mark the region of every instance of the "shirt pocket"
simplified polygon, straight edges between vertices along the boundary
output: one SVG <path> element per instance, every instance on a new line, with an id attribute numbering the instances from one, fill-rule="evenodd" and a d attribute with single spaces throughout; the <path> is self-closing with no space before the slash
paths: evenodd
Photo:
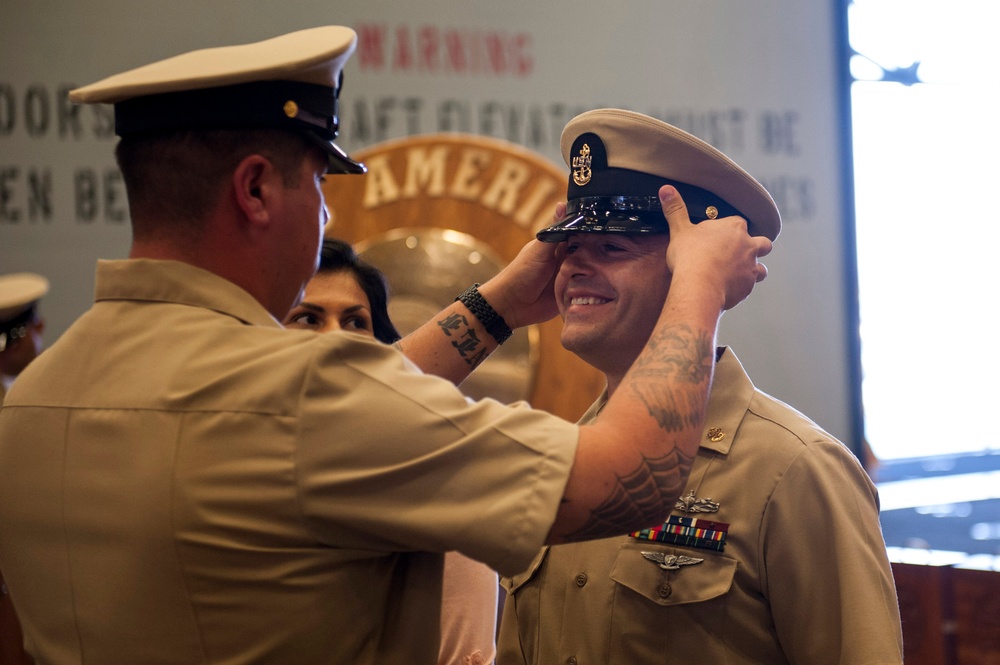
<path id="1" fill-rule="evenodd" d="M 660 606 L 671 606 L 705 602 L 725 596 L 732 587 L 738 562 L 719 553 L 688 548 L 679 548 L 646 541 L 639 542 L 629 541 L 621 545 L 611 572 L 611 578 L 615 583 L 632 591 Z M 644 556 L 644 552 L 665 557 L 680 556 L 702 559 L 701 562 L 678 565 L 676 569 L 668 570 Z"/>

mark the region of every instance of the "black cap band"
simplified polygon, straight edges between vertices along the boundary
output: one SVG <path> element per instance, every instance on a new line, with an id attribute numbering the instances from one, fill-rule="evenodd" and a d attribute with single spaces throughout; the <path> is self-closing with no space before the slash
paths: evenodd
<path id="1" fill-rule="evenodd" d="M 5 321 L 0 321 L 0 352 L 5 350 L 9 343 L 21 338 L 26 337 L 28 333 L 28 324 L 33 321 L 36 315 L 36 306 L 33 304 L 23 312 Z"/>
<path id="2" fill-rule="evenodd" d="M 570 193 L 565 216 L 554 224 L 538 232 L 535 237 L 545 242 L 561 242 L 568 233 L 610 233 L 645 234 L 668 233 L 668 227 L 658 195 L 659 188 L 666 184 L 676 188 L 685 202 L 690 220 L 695 223 L 710 219 L 733 216 L 745 217 L 740 211 L 721 198 L 699 187 L 639 172 L 622 169 L 609 168 L 595 173 L 587 196 L 573 196 L 575 185 L 571 183 L 569 187 Z"/>
<path id="3" fill-rule="evenodd" d="M 353 160 L 333 142 L 339 133 L 338 100 L 339 88 L 309 83 L 289 81 L 259 81 L 244 84 L 143 96 L 115 103 L 116 134 L 123 137 L 158 131 L 194 131 L 244 129 L 282 129 L 298 132 L 325 150 L 328 156 L 328 168 L 331 173 L 357 174 L 366 172 L 364 165 Z"/>
<path id="4" fill-rule="evenodd" d="M 700 187 L 632 170 L 616 168 L 607 168 L 597 173 L 586 189 L 571 183 L 568 189 L 567 215 L 579 209 L 602 209 L 618 211 L 644 211 L 655 210 L 662 216 L 662 207 L 658 197 L 658 191 L 664 185 L 670 185 L 678 190 L 688 209 L 690 219 L 694 222 L 716 217 L 742 216 L 741 212 L 723 199 Z M 711 216 L 704 211 L 714 207 L 717 214 Z"/>
<path id="5" fill-rule="evenodd" d="M 219 87 L 143 96 L 115 103 L 116 134 L 121 136 L 152 131 L 257 128 L 265 127 L 306 130 L 327 141 L 335 140 L 339 130 L 336 96 L 328 86 L 300 82 L 278 81 L 263 81 Z"/>

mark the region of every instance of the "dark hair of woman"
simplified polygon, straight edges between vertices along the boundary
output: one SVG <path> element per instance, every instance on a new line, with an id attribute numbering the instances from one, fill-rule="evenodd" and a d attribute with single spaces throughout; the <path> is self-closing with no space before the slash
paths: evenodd
<path id="1" fill-rule="evenodd" d="M 391 344 L 402 338 L 389 316 L 387 306 L 389 294 L 389 285 L 381 271 L 359 258 L 353 247 L 345 241 L 334 238 L 325 238 L 322 243 L 320 261 L 318 272 L 335 272 L 347 269 L 352 272 L 356 280 L 368 298 L 372 319 L 372 325 L 375 338 L 384 343 Z"/>

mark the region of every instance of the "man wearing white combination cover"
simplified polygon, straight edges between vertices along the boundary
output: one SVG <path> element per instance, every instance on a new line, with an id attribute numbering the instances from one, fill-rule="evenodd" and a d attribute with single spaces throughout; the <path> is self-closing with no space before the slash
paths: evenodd
<path id="1" fill-rule="evenodd" d="M 902 662 L 901 628 L 893 580 L 879 524 L 877 491 L 852 452 L 797 410 L 755 389 L 730 347 L 714 351 L 715 373 L 706 418 L 687 484 L 670 514 L 626 535 L 544 548 L 525 572 L 503 580 L 509 592 L 501 624 L 498 665 L 675 663 L 717 665 L 897 665 Z M 623 389 L 628 374 L 656 372 L 641 359 L 665 299 L 672 297 L 677 277 L 659 258 L 676 241 L 658 209 L 657 191 L 666 184 L 680 190 L 692 222 L 730 215 L 746 218 L 749 233 L 775 240 L 780 228 L 780 214 L 767 191 L 732 160 L 708 144 L 664 122 L 632 112 L 605 108 L 581 114 L 566 126 L 561 147 L 571 171 L 567 215 L 537 235 L 542 241 L 565 243 L 565 255 L 553 287 L 563 320 L 563 345 L 606 374 L 607 389 L 580 422 L 592 422 Z"/>

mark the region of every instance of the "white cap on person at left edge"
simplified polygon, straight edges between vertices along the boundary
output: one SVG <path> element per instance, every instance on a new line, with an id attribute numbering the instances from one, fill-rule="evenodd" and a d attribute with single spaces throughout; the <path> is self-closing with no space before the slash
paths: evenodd
<path id="1" fill-rule="evenodd" d="M 22 314 L 49 291 L 49 283 L 46 278 L 38 274 L 23 272 L 0 275 L 0 324 L 12 319 Z"/>

